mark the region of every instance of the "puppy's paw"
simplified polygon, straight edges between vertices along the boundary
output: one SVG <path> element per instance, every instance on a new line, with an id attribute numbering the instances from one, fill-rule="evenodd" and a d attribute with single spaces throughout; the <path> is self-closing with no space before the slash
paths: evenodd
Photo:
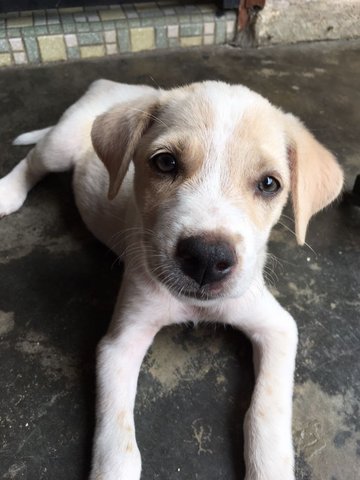
<path id="1" fill-rule="evenodd" d="M 261 466 L 256 467 L 253 465 L 246 474 L 245 479 L 246 480 L 295 480 L 295 476 L 293 466 L 289 464 L 285 464 L 285 465 L 281 462 L 276 462 L 275 460 L 266 467 L 265 464 L 261 464 Z"/>
<path id="2" fill-rule="evenodd" d="M 27 195 L 27 191 L 21 183 L 22 182 L 17 182 L 7 176 L 0 180 L 0 218 L 15 212 L 22 206 L 25 200 Z"/>
<path id="3" fill-rule="evenodd" d="M 285 473 L 285 472 L 281 473 L 280 476 L 275 477 L 271 475 L 273 474 L 263 473 L 260 472 L 256 474 L 250 474 L 245 476 L 245 480 L 274 480 L 276 477 L 276 480 L 296 480 L 293 472 L 289 472 Z"/>
<path id="4" fill-rule="evenodd" d="M 99 456 L 95 454 L 95 459 L 89 480 L 140 480 L 141 472 L 141 458 L 139 450 L 136 448 L 135 450 L 131 450 L 121 453 L 111 454 Z"/>

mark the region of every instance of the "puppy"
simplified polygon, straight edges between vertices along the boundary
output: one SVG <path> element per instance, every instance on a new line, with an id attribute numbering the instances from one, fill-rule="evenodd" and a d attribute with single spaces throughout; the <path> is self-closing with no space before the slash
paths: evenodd
<path id="1" fill-rule="evenodd" d="M 291 429 L 293 376 L 297 341 L 297 330 L 294 320 L 276 301 L 265 286 L 262 273 L 270 230 L 278 220 L 290 192 L 295 216 L 296 236 L 299 244 L 303 244 L 310 217 L 331 202 L 341 191 L 343 180 L 342 171 L 334 158 L 293 115 L 285 114 L 259 95 L 242 86 L 213 82 L 198 83 L 167 91 L 100 80 L 93 84 L 82 98 L 66 111 L 56 126 L 22 135 L 15 140 L 16 145 L 37 144 L 26 156 L 0 183 L 0 215 L 7 215 L 20 208 L 28 192 L 46 173 L 74 169 L 73 185 L 77 205 L 88 228 L 126 262 L 124 278 L 109 331 L 98 347 L 97 381 L 98 385 L 97 418 L 91 480 L 140 480 L 141 460 L 135 437 L 133 413 L 138 375 L 143 358 L 155 335 L 163 326 L 188 321 L 221 321 L 245 332 L 253 342 L 256 383 L 244 426 L 245 444 L 246 480 L 294 480 L 294 458 Z"/>

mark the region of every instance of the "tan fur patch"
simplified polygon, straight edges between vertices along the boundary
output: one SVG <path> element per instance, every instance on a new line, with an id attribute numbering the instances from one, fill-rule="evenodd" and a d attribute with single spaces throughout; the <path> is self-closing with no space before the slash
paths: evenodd
<path id="1" fill-rule="evenodd" d="M 120 411 L 119 412 L 117 416 L 117 423 L 121 426 L 125 425 L 124 424 L 124 423 L 126 416 L 126 412 L 122 410 Z"/>
<path id="2" fill-rule="evenodd" d="M 289 187 L 289 169 L 286 152 L 284 148 L 284 135 L 281 129 L 280 114 L 272 107 L 265 104 L 258 108 L 251 108 L 245 112 L 242 118 L 235 127 L 232 135 L 227 143 L 228 171 L 223 176 L 223 187 L 225 194 L 243 209 L 257 228 L 262 229 L 270 228 L 277 220 L 286 201 Z M 265 197 L 255 190 L 257 185 L 265 175 L 271 175 L 278 179 L 283 190 L 273 197 Z"/>
<path id="3" fill-rule="evenodd" d="M 168 198 L 175 194 L 180 184 L 193 180 L 200 172 L 206 159 L 207 145 L 208 136 L 213 124 L 214 119 L 210 104 L 201 94 L 201 88 L 197 85 L 169 92 L 168 98 L 163 99 L 163 104 L 167 100 L 172 104 L 181 99 L 181 106 L 170 115 L 168 111 L 169 107 L 163 107 L 163 112 L 160 108 L 159 117 L 161 121 L 153 125 L 141 141 L 135 154 L 134 159 L 136 167 L 135 180 L 135 191 L 139 206 L 145 219 L 145 224 L 150 228 L 154 223 L 156 216 L 156 209 Z M 179 166 L 179 174 L 175 180 L 158 175 L 152 167 L 149 159 L 158 151 L 171 153 L 177 159 Z M 189 91 L 198 91 L 197 95 L 189 96 Z"/>

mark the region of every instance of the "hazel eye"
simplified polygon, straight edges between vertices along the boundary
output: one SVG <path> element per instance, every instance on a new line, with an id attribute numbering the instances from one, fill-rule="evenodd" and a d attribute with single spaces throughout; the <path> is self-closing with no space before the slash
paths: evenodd
<path id="1" fill-rule="evenodd" d="M 277 193 L 280 189 L 281 187 L 280 183 L 275 177 L 271 176 L 265 176 L 257 185 L 257 190 L 264 195 L 273 195 Z"/>
<path id="2" fill-rule="evenodd" d="M 153 165 L 158 172 L 165 174 L 171 174 L 173 175 L 177 173 L 178 168 L 177 161 L 174 156 L 168 153 L 159 153 L 151 158 L 152 165 Z"/>

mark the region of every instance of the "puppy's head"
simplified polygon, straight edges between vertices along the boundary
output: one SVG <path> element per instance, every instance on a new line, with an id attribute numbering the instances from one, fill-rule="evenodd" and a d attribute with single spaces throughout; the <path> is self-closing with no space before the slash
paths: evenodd
<path id="1" fill-rule="evenodd" d="M 135 197 L 142 221 L 145 260 L 151 274 L 177 296 L 206 300 L 220 297 L 241 295 L 263 267 L 266 245 L 271 228 L 278 220 L 291 190 L 294 211 L 297 241 L 303 245 L 310 217 L 331 202 L 340 192 L 342 185 L 342 172 L 332 154 L 316 141 L 309 131 L 293 116 L 284 114 L 259 95 L 242 86 L 232 86 L 218 82 L 206 82 L 164 92 L 160 91 L 117 107 L 96 119 L 92 132 L 93 146 L 108 170 L 110 179 L 109 198 L 115 198 L 131 160 L 135 165 Z"/>

